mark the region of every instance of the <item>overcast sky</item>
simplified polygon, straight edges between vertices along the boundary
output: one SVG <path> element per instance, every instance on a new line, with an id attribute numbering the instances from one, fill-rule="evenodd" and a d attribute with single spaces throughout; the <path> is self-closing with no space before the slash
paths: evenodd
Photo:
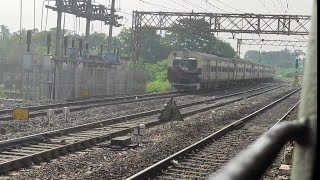
<path id="1" fill-rule="evenodd" d="M 131 14 L 133 10 L 150 11 L 188 11 L 203 12 L 205 9 L 207 12 L 224 13 L 222 10 L 232 13 L 242 13 L 275 14 L 284 14 L 286 10 L 290 15 L 311 15 L 312 4 L 313 0 L 142 0 L 116 0 L 116 8 L 125 18 L 122 23 L 125 23 L 125 27 L 131 27 Z M 10 31 L 18 31 L 20 22 L 20 0 L 1 0 L 0 13 L 0 25 L 3 24 L 9 27 Z M 49 29 L 56 26 L 56 13 L 50 10 L 49 9 L 47 17 L 47 10 L 43 8 L 43 0 L 36 0 L 36 28 L 41 29 L 41 23 L 43 31 L 45 28 Z M 34 0 L 23 0 L 23 20 L 22 27 L 26 29 L 32 29 L 34 25 L 34 11 L 33 4 Z M 303 39 L 303 36 L 294 36 L 264 35 L 244 34 L 243 33 L 242 38 L 253 38 L 276 39 L 290 39 L 292 40 Z M 66 15 L 66 22 L 65 28 L 67 29 L 80 31 L 80 33 L 84 33 L 85 29 L 85 20 L 80 18 L 80 28 L 75 28 L 75 18 L 71 15 Z M 94 22 L 90 30 L 108 33 L 108 26 L 103 25 L 99 22 Z M 236 50 L 236 40 L 227 39 L 232 37 L 230 33 L 219 33 L 218 37 L 230 43 Z M 260 49 L 260 47 L 250 46 L 242 46 L 242 53 L 250 49 Z M 273 50 L 279 50 L 279 47 L 265 46 L 261 49 L 266 51 Z M 111 0 L 92 0 L 94 1 L 108 6 Z M 121 28 L 115 28 L 115 35 L 120 32 Z M 45 24 L 45 20 L 48 16 L 48 23 L 46 28 Z M 42 24 L 41 21 L 42 9 L 44 14 Z M 205 4 L 207 1 L 211 4 Z M 241 37 L 241 35 L 237 35 L 237 37 Z M 214 5 L 219 8 L 211 6 Z M 53 6 L 54 2 L 51 3 Z"/>

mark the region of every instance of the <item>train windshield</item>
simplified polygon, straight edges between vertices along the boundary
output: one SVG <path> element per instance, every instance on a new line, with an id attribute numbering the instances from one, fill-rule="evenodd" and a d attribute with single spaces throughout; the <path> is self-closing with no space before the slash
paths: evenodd
<path id="1" fill-rule="evenodd" d="M 182 70 L 193 70 L 197 69 L 197 62 L 196 60 L 192 60 L 188 59 L 189 60 L 181 59 L 175 59 L 173 62 L 173 67 L 178 68 Z"/>

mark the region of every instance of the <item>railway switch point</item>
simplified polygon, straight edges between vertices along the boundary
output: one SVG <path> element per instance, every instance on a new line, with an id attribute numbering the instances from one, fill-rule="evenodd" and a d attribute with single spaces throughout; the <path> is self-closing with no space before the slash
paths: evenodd
<path id="1" fill-rule="evenodd" d="M 131 137 L 129 136 L 121 136 L 123 137 L 118 137 L 111 139 L 111 146 L 114 147 L 123 147 L 121 148 L 129 146 L 131 143 Z"/>

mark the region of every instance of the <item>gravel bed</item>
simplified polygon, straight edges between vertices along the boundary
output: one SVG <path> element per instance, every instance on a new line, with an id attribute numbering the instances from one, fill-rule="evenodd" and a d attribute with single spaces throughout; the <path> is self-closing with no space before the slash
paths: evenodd
<path id="1" fill-rule="evenodd" d="M 176 122 L 172 129 L 169 124 L 161 125 L 147 130 L 147 137 L 144 144 L 140 149 L 116 152 L 108 149 L 100 149 L 90 152 L 76 153 L 61 157 L 46 163 L 42 163 L 38 166 L 34 166 L 29 169 L 25 169 L 18 172 L 11 173 L 8 177 L 11 179 L 95 179 L 120 179 L 133 174 L 162 159 L 175 152 L 195 142 L 231 122 L 251 113 L 285 94 L 284 89 L 278 89 L 246 100 L 234 103 L 226 106 L 185 118 L 185 122 Z M 286 90 L 291 89 L 288 86 Z"/>
<path id="2" fill-rule="evenodd" d="M 37 100 L 33 101 L 29 100 L 13 99 L 0 99 L 0 110 L 5 109 L 10 109 L 14 107 L 21 106 L 25 107 L 32 106 L 46 105 L 58 103 L 63 103 L 68 101 L 60 100 L 47 100 L 49 99 L 41 100 Z M 284 83 L 283 81 L 275 80 L 274 79 L 274 83 Z M 90 98 L 90 100 L 98 99 L 102 99 L 100 98 Z M 117 97 L 123 97 L 121 96 L 114 96 Z M 82 99 L 85 100 L 87 99 Z"/>
<path id="3" fill-rule="evenodd" d="M 16 121 L 0 122 L 0 126 L 7 129 L 7 134 L 0 136 L 0 140 L 3 140 L 15 138 L 23 136 L 35 134 L 48 131 L 55 130 L 98 121 L 105 120 L 111 118 L 152 110 L 160 108 L 164 108 L 166 103 L 168 102 L 169 98 L 165 98 L 163 99 L 158 99 L 141 102 L 130 103 L 126 104 L 111 105 L 100 107 L 92 108 L 87 110 L 76 112 L 72 112 L 70 115 L 70 122 L 65 122 L 63 115 L 56 115 L 52 121 L 50 126 L 48 126 L 48 122 L 46 117 L 39 117 L 33 118 L 28 122 L 18 122 Z M 219 91 L 212 93 L 197 95 L 189 95 L 175 98 L 178 105 L 190 102 L 203 100 L 217 96 L 225 94 L 230 94 L 236 92 L 242 91 L 249 88 L 247 87 L 242 87 L 240 88 L 236 88 L 232 90 L 227 90 Z M 283 89 L 292 88 L 290 87 L 285 87 Z"/>
<path id="4" fill-rule="evenodd" d="M 289 147 L 289 143 L 288 143 L 279 154 L 277 158 L 262 178 L 262 180 L 272 180 L 276 179 L 279 174 L 279 169 L 280 165 L 284 163 L 283 159 L 284 155 L 284 151 L 286 147 Z M 296 109 L 289 115 L 287 120 L 297 120 L 298 116 L 298 110 Z"/>

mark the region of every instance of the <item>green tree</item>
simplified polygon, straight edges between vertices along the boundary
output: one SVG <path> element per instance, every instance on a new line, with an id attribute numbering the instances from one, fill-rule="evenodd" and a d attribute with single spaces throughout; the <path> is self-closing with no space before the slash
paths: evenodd
<path id="1" fill-rule="evenodd" d="M 274 66 L 275 67 L 291 68 L 294 67 L 295 60 L 296 54 L 295 52 L 291 52 L 287 49 L 283 49 L 285 50 L 278 51 L 260 52 L 260 58 L 259 57 L 259 51 L 251 50 L 246 52 L 244 58 L 245 59 L 255 62 L 259 62 L 259 58 L 260 60 L 261 58 L 261 63 Z"/>
<path id="2" fill-rule="evenodd" d="M 164 38 L 164 42 L 169 45 L 175 50 L 179 50 L 184 49 L 195 51 L 212 54 L 219 54 L 224 57 L 235 57 L 236 53 L 229 43 L 227 43 L 215 37 L 215 35 L 209 31 L 211 28 L 210 24 L 203 19 L 193 19 L 185 18 L 177 21 L 172 27 L 175 31 L 168 32 Z"/>
<path id="3" fill-rule="evenodd" d="M 169 54 L 172 50 L 170 46 L 168 46 L 162 42 L 162 38 L 161 37 L 157 32 L 156 30 L 143 29 L 142 32 L 142 41 L 141 56 L 146 62 L 151 63 L 156 63 L 159 61 L 167 58 Z M 121 48 L 121 52 L 126 55 L 130 56 L 132 49 L 132 29 L 123 28 L 119 35 L 117 37 L 118 46 Z"/>
<path id="4" fill-rule="evenodd" d="M 10 32 L 7 26 L 3 25 L 0 25 L 0 31 L 1 29 L 0 34 L 0 38 L 1 42 L 8 39 L 10 36 Z"/>

